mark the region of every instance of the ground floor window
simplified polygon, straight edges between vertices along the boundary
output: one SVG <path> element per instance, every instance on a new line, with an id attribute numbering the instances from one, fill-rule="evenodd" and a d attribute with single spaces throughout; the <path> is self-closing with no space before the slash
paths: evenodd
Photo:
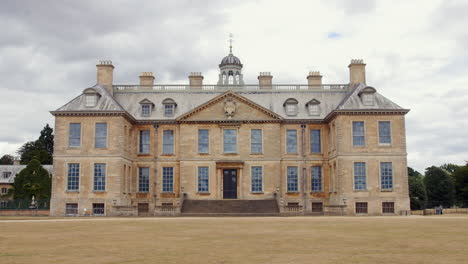
<path id="1" fill-rule="evenodd" d="M 147 167 L 140 167 L 139 170 L 139 180 L 138 191 L 141 192 L 149 192 L 149 168 Z"/>
<path id="2" fill-rule="evenodd" d="M 208 192 L 209 190 L 209 168 L 207 167 L 198 167 L 198 192 Z"/>
<path id="3" fill-rule="evenodd" d="M 298 168 L 296 167 L 287 167 L 287 191 L 290 192 L 297 192 L 298 190 Z"/>
<path id="4" fill-rule="evenodd" d="M 394 202 L 383 202 L 382 205 L 382 212 L 385 213 L 393 213 L 395 212 L 394 207 Z"/>
<path id="5" fill-rule="evenodd" d="M 104 215 L 105 213 L 105 207 L 104 203 L 93 203 L 93 215 Z"/>
<path id="6" fill-rule="evenodd" d="M 356 202 L 355 206 L 356 214 L 367 214 L 368 212 L 368 203 L 366 202 Z"/>
<path id="7" fill-rule="evenodd" d="M 78 213 L 78 203 L 67 203 L 66 206 L 66 215 L 77 215 Z"/>
<path id="8" fill-rule="evenodd" d="M 173 167 L 163 167 L 162 187 L 162 191 L 165 192 L 173 192 Z"/>
<path id="9" fill-rule="evenodd" d="M 0 208 L 6 208 L 8 205 L 8 201 L 0 201 Z"/>
<path id="10" fill-rule="evenodd" d="M 322 213 L 323 211 L 323 203 L 321 202 L 313 202 L 312 205 L 312 212 L 315 213 Z"/>
<path id="11" fill-rule="evenodd" d="M 263 190 L 263 182 L 262 175 L 263 177 L 262 167 L 260 166 L 252 166 L 251 169 L 251 191 L 254 192 L 262 192 Z"/>

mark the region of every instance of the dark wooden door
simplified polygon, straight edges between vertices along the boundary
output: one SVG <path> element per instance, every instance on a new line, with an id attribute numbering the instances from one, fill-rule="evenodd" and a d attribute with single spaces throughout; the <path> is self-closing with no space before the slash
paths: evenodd
<path id="1" fill-rule="evenodd" d="M 223 198 L 226 199 L 237 199 L 237 170 L 235 169 L 225 169 L 223 172 Z"/>

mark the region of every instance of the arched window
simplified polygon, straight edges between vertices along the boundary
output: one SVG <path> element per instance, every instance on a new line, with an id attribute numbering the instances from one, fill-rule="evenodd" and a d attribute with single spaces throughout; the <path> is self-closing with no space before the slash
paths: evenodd
<path id="1" fill-rule="evenodd" d="M 85 106 L 88 107 L 95 107 L 101 96 L 96 90 L 92 88 L 87 88 L 89 89 L 85 89 L 83 93 L 85 97 L 84 96 Z"/>
<path id="2" fill-rule="evenodd" d="M 285 109 L 286 115 L 291 116 L 296 116 L 298 113 L 298 102 L 297 100 L 293 98 L 288 98 L 283 105 Z"/>
<path id="3" fill-rule="evenodd" d="M 363 104 L 363 105 L 368 106 L 373 106 L 375 103 L 375 97 L 376 89 L 372 87 L 368 86 L 367 86 L 358 93 L 359 97 L 360 97 Z"/>
<path id="4" fill-rule="evenodd" d="M 312 116 L 316 116 L 320 115 L 320 101 L 316 100 L 317 99 L 313 99 L 306 103 L 306 108 L 308 112 L 308 114 Z"/>
<path id="5" fill-rule="evenodd" d="M 151 116 L 152 111 L 154 108 L 154 103 L 149 100 L 145 98 L 141 102 L 140 100 L 141 112 L 141 116 L 143 117 L 147 117 Z"/>
<path id="6" fill-rule="evenodd" d="M 162 103 L 164 107 L 164 116 L 169 117 L 175 116 L 174 115 L 175 113 L 175 109 L 177 105 L 174 100 L 170 98 L 166 98 Z"/>

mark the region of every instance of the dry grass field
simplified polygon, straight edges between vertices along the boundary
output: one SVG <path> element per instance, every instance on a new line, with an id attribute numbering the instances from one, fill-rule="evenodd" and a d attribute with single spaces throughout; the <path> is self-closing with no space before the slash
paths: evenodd
<path id="1" fill-rule="evenodd" d="M 468 263 L 468 217 L 428 217 L 414 216 L 412 217 L 353 217 L 225 218 L 91 218 L 53 219 L 41 218 L 33 220 L 13 220 L 14 218 L 0 218 L 0 264 L 28 263 L 202 263 L 354 263 Z"/>

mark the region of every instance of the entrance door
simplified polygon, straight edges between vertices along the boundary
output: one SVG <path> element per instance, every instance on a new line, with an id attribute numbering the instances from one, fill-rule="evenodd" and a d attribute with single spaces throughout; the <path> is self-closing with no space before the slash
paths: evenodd
<path id="1" fill-rule="evenodd" d="M 223 198 L 226 199 L 237 199 L 237 169 L 224 169 L 223 172 Z"/>

